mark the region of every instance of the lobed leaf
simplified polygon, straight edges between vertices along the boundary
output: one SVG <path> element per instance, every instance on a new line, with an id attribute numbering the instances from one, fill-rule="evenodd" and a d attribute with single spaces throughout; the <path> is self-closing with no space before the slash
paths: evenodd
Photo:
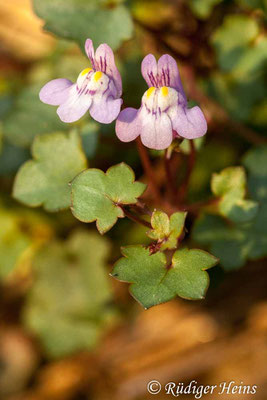
<path id="1" fill-rule="evenodd" d="M 207 246 L 214 255 L 219 258 L 222 265 L 226 270 L 233 270 L 242 267 L 248 259 L 257 259 L 261 257 L 267 256 L 267 167 L 267 146 L 263 145 L 248 152 L 244 158 L 244 163 L 249 172 L 248 177 L 248 183 L 249 191 L 253 199 L 257 200 L 260 203 L 256 214 L 253 219 L 245 223 L 240 221 L 230 224 L 225 221 L 221 217 L 207 214 L 200 217 L 196 222 L 193 231 L 193 237 L 197 242 Z"/>
<path id="2" fill-rule="evenodd" d="M 206 270 L 216 265 L 219 260 L 204 251 L 195 249 L 191 250 L 185 249 L 178 250 L 173 254 L 171 266 L 167 266 L 166 256 L 160 252 L 150 255 L 149 250 L 141 246 L 129 246 L 122 249 L 123 257 L 116 263 L 112 272 L 112 276 L 121 281 L 131 283 L 130 288 L 130 292 L 137 301 L 138 301 L 146 308 L 169 301 L 177 296 L 192 300 L 203 299 L 207 290 L 209 283 L 209 278 Z"/>
<path id="3" fill-rule="evenodd" d="M 146 187 L 143 183 L 135 182 L 135 176 L 133 171 L 126 163 L 122 163 L 108 169 L 106 173 L 98 169 L 88 169 L 77 176 L 72 182 L 72 189 L 71 193 L 72 199 L 72 205 L 71 209 L 75 217 L 83 222 L 92 222 L 96 221 L 97 228 L 101 234 L 107 232 L 116 222 L 118 218 L 125 217 L 121 205 L 135 204 L 137 200 L 143 193 Z"/>
<path id="4" fill-rule="evenodd" d="M 153 229 L 146 233 L 151 239 L 156 240 L 162 243 L 160 249 L 163 250 L 169 249 L 173 249 L 177 248 L 177 241 L 180 235 L 182 234 L 187 213 L 185 212 L 177 212 L 171 215 L 170 219 L 167 214 L 161 211 L 155 210 L 152 215 L 151 220 L 151 224 Z"/>
<path id="5" fill-rule="evenodd" d="M 39 101 L 39 92 L 41 88 L 41 85 L 36 85 L 23 89 L 16 98 L 14 105 L 3 121 L 3 128 L 4 136 L 8 142 L 16 146 L 25 147 L 30 147 L 35 137 L 38 135 L 59 131 L 65 131 L 69 129 L 69 125 L 61 122 L 54 108 Z"/>
<path id="6" fill-rule="evenodd" d="M 259 32 L 259 27 L 256 20 L 246 15 L 229 15 L 224 18 L 223 24 L 212 34 L 212 42 L 215 47 L 220 67 L 224 71 L 231 71 L 243 57 L 249 45 L 257 36 Z"/>
<path id="7" fill-rule="evenodd" d="M 114 316 L 114 310 L 108 305 L 112 298 L 112 294 L 105 268 L 106 259 L 109 252 L 109 243 L 97 234 L 79 230 L 74 232 L 68 240 L 63 242 L 54 241 L 48 244 L 39 252 L 34 261 L 34 283 L 27 297 L 23 315 L 24 324 L 39 338 L 47 353 L 51 357 L 61 357 L 80 350 L 91 350 L 99 340 L 101 333 Z"/>
<path id="8" fill-rule="evenodd" d="M 69 207 L 71 199 L 70 194 L 71 189 L 69 183 L 76 175 L 86 168 L 86 159 L 81 148 L 79 135 L 74 131 L 69 134 L 59 133 L 48 134 L 36 137 L 33 144 L 32 149 L 33 159 L 22 165 L 16 176 L 13 191 L 14 198 L 29 206 L 35 207 L 43 205 L 47 211 L 55 211 Z"/>
<path id="9" fill-rule="evenodd" d="M 86 39 L 91 38 L 96 46 L 102 43 L 108 42 L 113 49 L 117 49 L 123 41 L 131 38 L 133 31 L 133 23 L 129 12 L 123 4 L 116 4 L 112 7 L 109 6 L 107 1 L 103 0 L 77 0 L 34 0 L 33 3 L 35 13 L 45 21 L 44 28 L 61 37 L 77 41 L 83 47 Z"/>
<path id="10" fill-rule="evenodd" d="M 241 167 L 228 167 L 219 173 L 213 174 L 211 182 L 211 190 L 216 196 L 220 197 L 219 210 L 221 214 L 235 222 L 247 222 L 254 218 L 258 210 L 258 203 L 254 201 L 244 199 L 246 192 L 246 179 L 245 170 Z"/>

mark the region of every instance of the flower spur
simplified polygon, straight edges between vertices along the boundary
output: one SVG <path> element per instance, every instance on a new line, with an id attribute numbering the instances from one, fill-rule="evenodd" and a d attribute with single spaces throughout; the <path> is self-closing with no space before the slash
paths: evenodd
<path id="1" fill-rule="evenodd" d="M 158 150 L 166 149 L 172 142 L 175 137 L 182 137 L 188 139 L 194 139 L 203 136 L 207 130 L 207 124 L 204 116 L 200 108 L 196 106 L 190 109 L 187 108 L 187 100 L 184 92 L 176 62 L 170 55 L 164 55 L 159 59 L 158 63 L 153 55 L 149 54 L 143 60 L 141 69 L 142 74 L 148 85 L 149 89 L 143 94 L 141 106 L 139 110 L 132 108 L 126 108 L 120 113 L 116 123 L 116 133 L 119 139 L 124 142 L 128 142 L 134 140 L 140 135 L 142 143 L 147 147 Z"/>
<path id="2" fill-rule="evenodd" d="M 90 59 L 92 68 L 85 68 L 79 75 L 76 84 L 67 79 L 56 79 L 49 82 L 41 89 L 39 96 L 41 101 L 47 104 L 58 106 L 57 112 L 61 120 L 64 122 L 70 123 L 78 120 L 89 110 L 91 117 L 101 123 L 108 124 L 115 120 L 119 114 L 122 102 L 121 96 L 122 92 L 122 86 L 121 77 L 115 64 L 113 50 L 106 44 L 101 44 L 94 53 L 92 39 L 87 39 L 85 43 L 85 50 L 88 57 Z"/>

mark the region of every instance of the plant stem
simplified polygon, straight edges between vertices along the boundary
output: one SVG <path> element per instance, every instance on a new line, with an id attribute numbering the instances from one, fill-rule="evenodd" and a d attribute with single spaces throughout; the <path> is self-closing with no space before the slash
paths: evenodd
<path id="1" fill-rule="evenodd" d="M 198 213 L 199 209 L 206 207 L 215 206 L 220 200 L 220 198 L 211 198 L 209 199 L 204 201 L 200 201 L 189 205 L 185 205 L 185 210 L 196 214 Z"/>
<path id="2" fill-rule="evenodd" d="M 127 210 L 122 206 L 120 206 L 122 209 L 126 217 L 127 217 L 133 221 L 138 223 L 142 225 L 151 229 L 152 227 L 150 223 L 140 218 L 136 215 L 131 213 L 131 212 Z"/>
<path id="3" fill-rule="evenodd" d="M 188 166 L 186 176 L 184 181 L 180 188 L 178 196 L 179 196 L 179 200 L 182 204 L 184 201 L 188 191 L 188 187 L 190 182 L 190 178 L 195 165 L 196 157 L 196 153 L 195 146 L 193 140 L 191 140 L 189 141 L 190 147 L 190 152 L 188 160 Z"/>
<path id="4" fill-rule="evenodd" d="M 144 170 L 147 176 L 151 190 L 152 190 L 155 197 L 156 202 L 160 204 L 162 202 L 160 192 L 157 186 L 154 174 L 152 165 L 146 149 L 143 145 L 139 137 L 136 140 L 138 150 L 143 167 Z"/>
<path id="5" fill-rule="evenodd" d="M 167 190 L 169 194 L 169 196 L 171 200 L 175 200 L 176 192 L 175 182 L 174 181 L 170 163 L 171 163 L 171 159 L 168 155 L 168 149 L 165 150 L 164 159 L 164 164 L 167 182 L 166 181 L 167 186 Z"/>
<path id="6" fill-rule="evenodd" d="M 148 215 L 150 217 L 152 216 L 152 212 L 146 204 L 139 200 L 137 203 L 131 206 L 132 209 L 141 215 Z"/>

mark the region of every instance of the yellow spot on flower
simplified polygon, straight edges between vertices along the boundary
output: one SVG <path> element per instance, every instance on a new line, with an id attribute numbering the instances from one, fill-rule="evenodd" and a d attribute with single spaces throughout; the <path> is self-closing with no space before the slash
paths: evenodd
<path id="1" fill-rule="evenodd" d="M 96 73 L 95 71 L 94 78 L 95 82 L 97 82 L 102 76 L 102 72 L 101 71 L 97 71 Z"/>
<path id="2" fill-rule="evenodd" d="M 169 91 L 168 92 L 168 87 L 164 86 L 161 88 L 161 92 L 164 97 L 166 97 L 167 96 Z"/>
<path id="3" fill-rule="evenodd" d="M 155 90 L 155 87 L 150 87 L 147 91 L 147 98 L 148 98 L 152 95 Z"/>
<path id="4" fill-rule="evenodd" d="M 84 69 L 81 73 L 82 77 L 83 76 L 89 73 L 92 69 L 93 68 L 88 68 Z"/>

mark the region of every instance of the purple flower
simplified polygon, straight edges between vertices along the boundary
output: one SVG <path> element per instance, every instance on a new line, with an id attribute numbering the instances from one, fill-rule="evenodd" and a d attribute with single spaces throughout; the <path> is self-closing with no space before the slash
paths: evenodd
<path id="1" fill-rule="evenodd" d="M 90 59 L 92 68 L 85 68 L 79 75 L 77 80 L 74 84 L 67 79 L 56 79 L 49 82 L 42 88 L 39 95 L 41 101 L 47 104 L 59 106 L 57 112 L 62 121 L 70 123 L 78 120 L 89 110 L 91 117 L 99 122 L 108 124 L 115 120 L 119 114 L 122 102 L 121 96 L 122 92 L 122 86 L 121 77 L 115 64 L 113 50 L 106 44 L 101 44 L 94 54 L 93 40 L 87 39 L 85 43 L 85 48 L 88 58 Z"/>
<path id="2" fill-rule="evenodd" d="M 199 107 L 187 108 L 187 100 L 182 85 L 177 65 L 174 59 L 168 55 L 164 55 L 159 59 L 158 63 L 153 55 L 149 54 L 144 59 L 142 63 L 142 74 L 148 85 L 149 89 L 143 94 L 141 106 L 139 110 L 132 108 L 126 108 L 120 113 L 116 123 L 116 133 L 119 139 L 124 142 L 128 142 L 134 140 L 140 135 L 142 143 L 149 148 L 160 150 L 165 149 L 170 145 L 175 137 L 182 137 L 188 139 L 194 139 L 203 136 L 207 130 L 207 124 L 204 115 Z"/>

